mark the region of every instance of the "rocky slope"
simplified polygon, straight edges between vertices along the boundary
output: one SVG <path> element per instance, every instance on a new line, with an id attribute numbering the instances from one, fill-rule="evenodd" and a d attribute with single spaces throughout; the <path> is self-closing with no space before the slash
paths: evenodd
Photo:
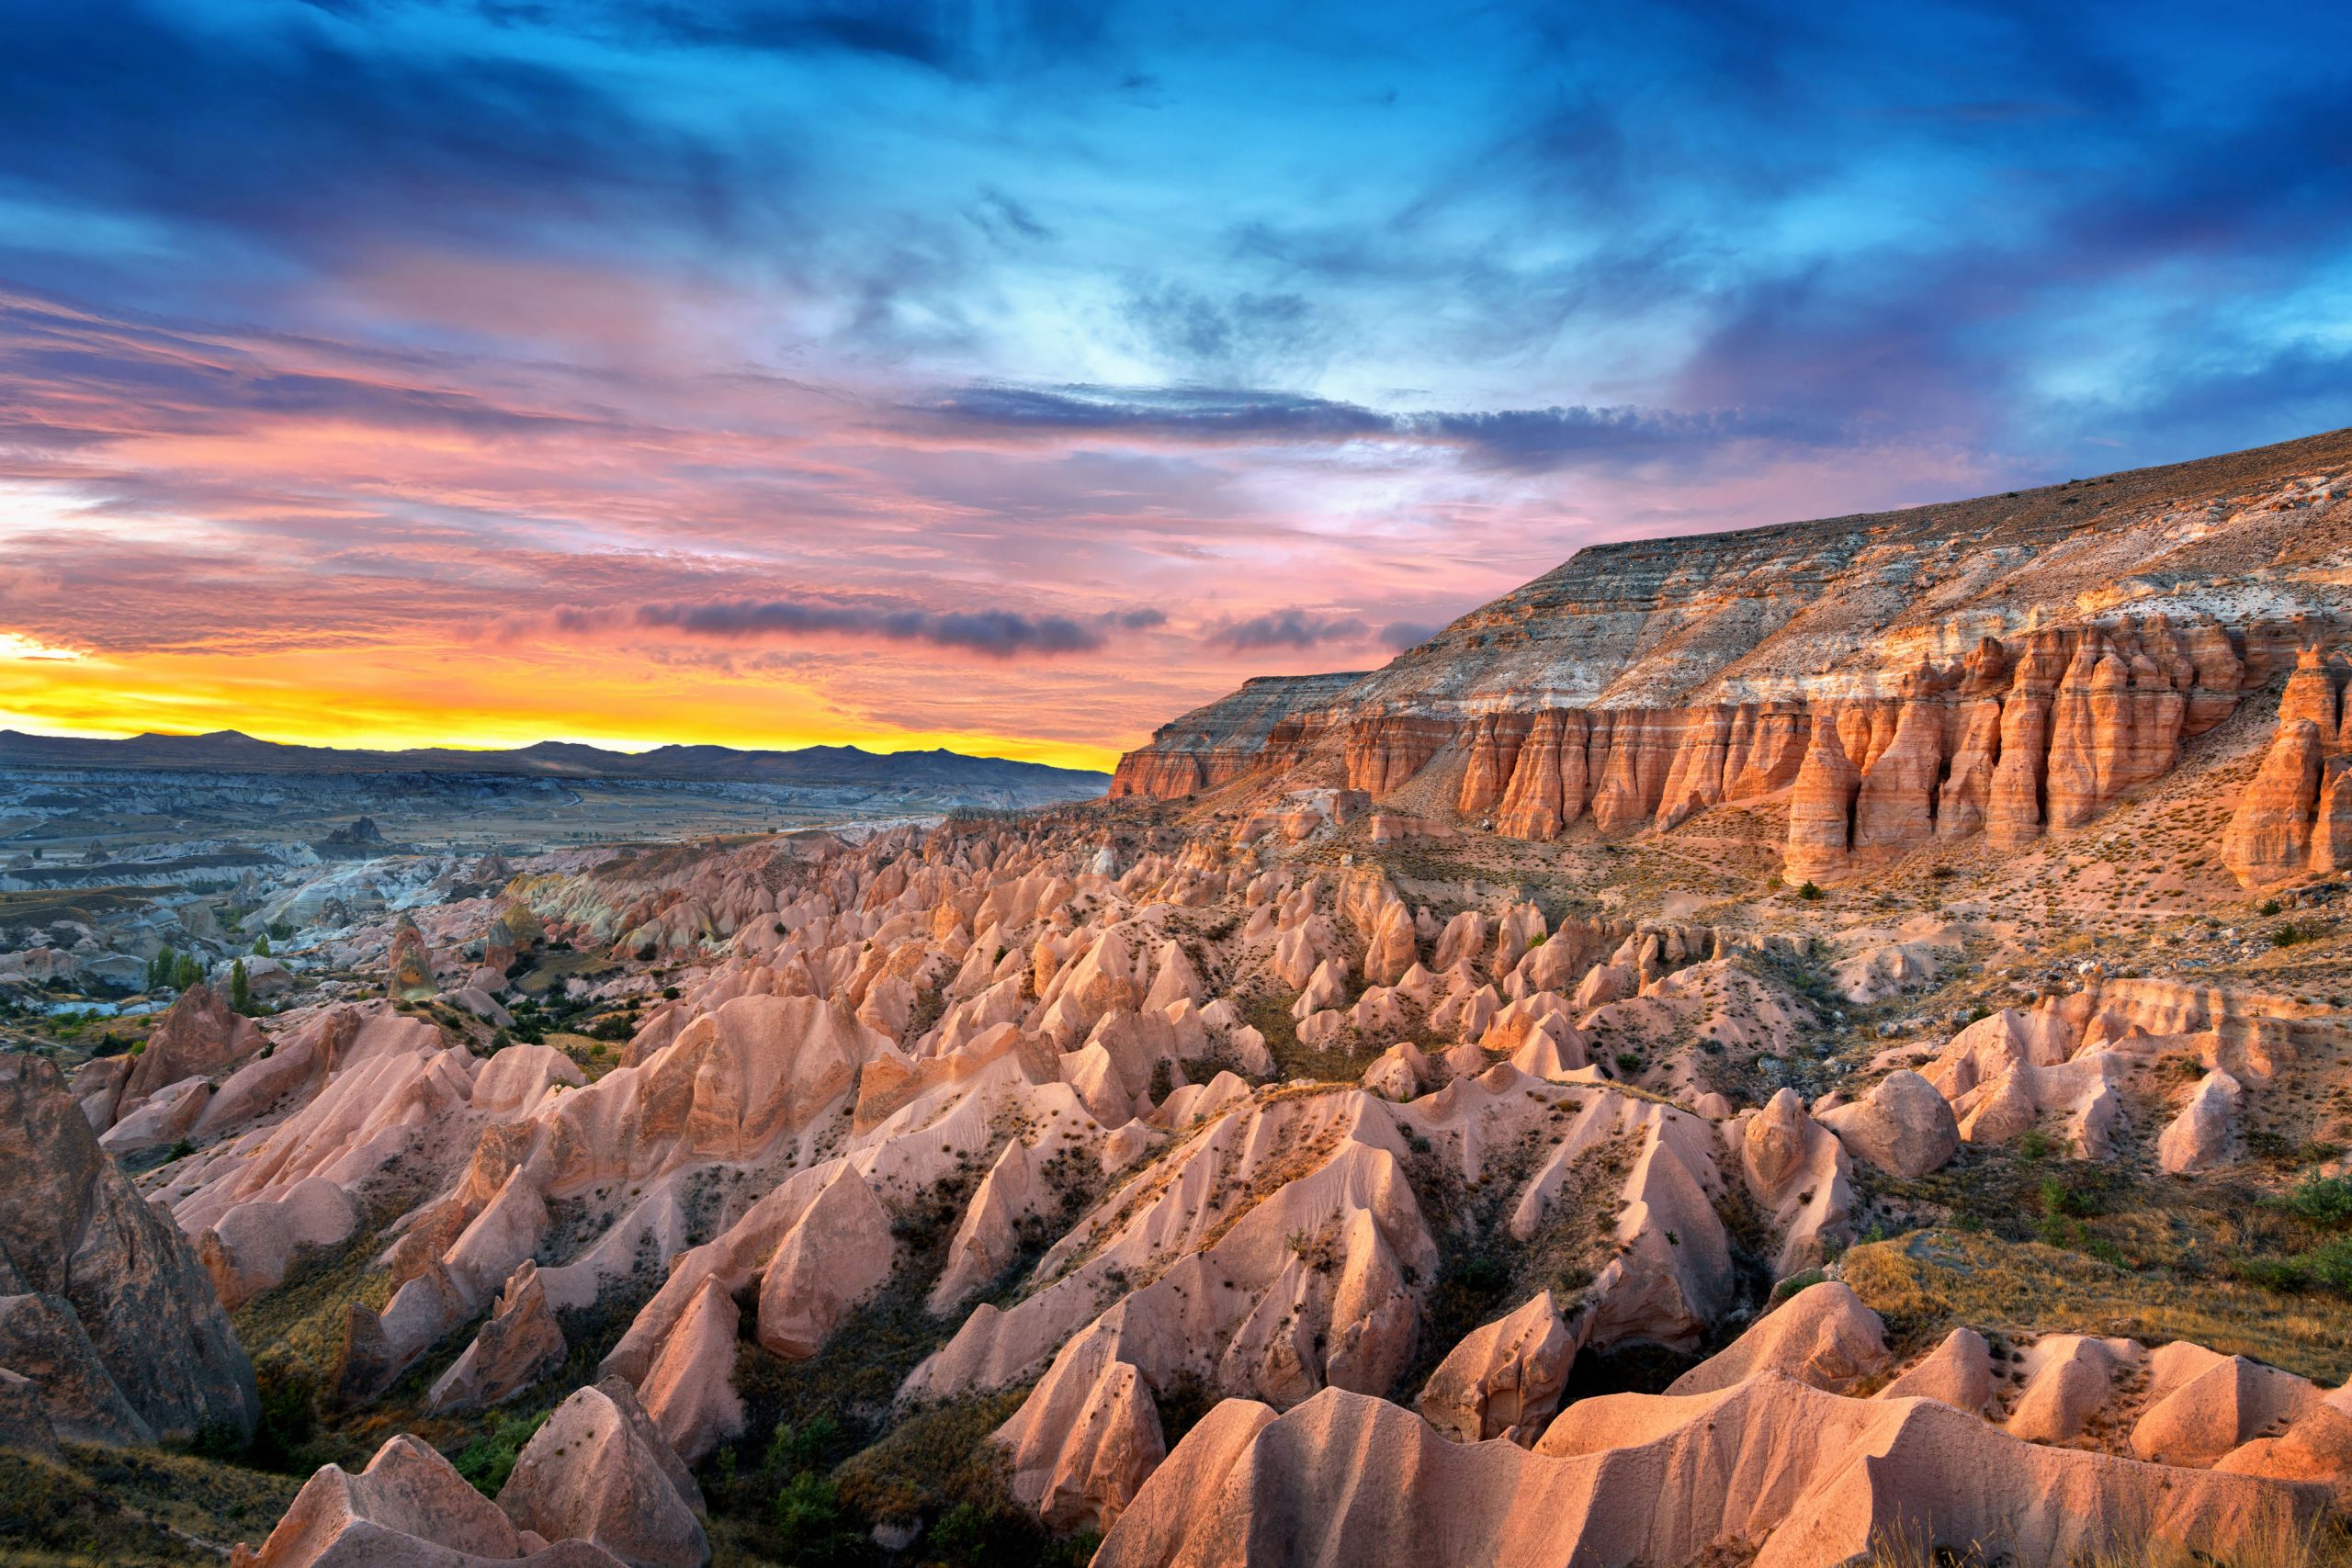
<path id="1" fill-rule="evenodd" d="M 2186 748 L 2226 720 L 2243 698 L 2288 675 L 2303 651 L 2324 730 L 2273 771 L 2310 820 L 2323 754 L 2337 749 L 2335 701 L 2352 616 L 2344 584 L 2352 542 L 2352 432 L 2244 454 L 1961 503 L 1713 536 L 1592 547 L 1368 675 L 1256 683 L 1183 719 L 1119 764 L 1112 793 L 1176 797 L 1247 780 L 1253 790 L 1335 784 L 1526 839 L 1668 830 L 1711 807 L 1770 804 L 1786 812 L 1785 862 L 1792 879 L 1828 880 L 1888 863 L 1934 840 L 1984 835 L 1998 848 L 2082 827 L 2177 765 Z M 2310 848 L 2284 826 L 2238 857 L 2265 874 Z"/>
<path id="2" fill-rule="evenodd" d="M 429 1542 L 473 1560 L 700 1562 L 707 1550 L 684 1470 L 766 1444 L 760 1370 L 854 1355 L 882 1301 L 923 1324 L 890 1407 L 907 1413 L 998 1400 L 1007 1499 L 1055 1530 L 1109 1529 L 1102 1562 L 1254 1562 L 1288 1553 L 1689 1562 L 1729 1540 L 1792 1562 L 1855 1551 L 1900 1526 L 1943 1543 L 1976 1538 L 2014 1496 L 2048 1500 L 2013 1520 L 2031 1551 L 2062 1555 L 2124 1519 L 2195 1547 L 2312 1529 L 2348 1475 L 2340 1394 L 2195 1346 L 2110 1342 L 2100 1356 L 2154 1371 L 2093 1383 L 2030 1348 L 2015 1400 L 1988 1342 L 2042 1343 L 2001 1322 L 1905 1348 L 1845 1286 L 1818 1284 L 1757 1320 L 1760 1286 L 1808 1277 L 1859 1238 L 1892 1187 L 2040 1138 L 2102 1162 L 2158 1144 L 2167 1171 L 2228 1164 L 2259 1101 L 2288 1101 L 2345 1047 L 2336 1013 L 2258 989 L 2093 976 L 2030 1007 L 1995 1011 L 1898 1064 L 1864 1055 L 1843 1091 L 1806 1057 L 1828 1021 L 1802 973 L 1817 939 L 1757 928 L 1416 902 L 1378 865 L 1317 863 L 1333 824 L 1280 852 L 1113 818 L 887 834 L 857 849 L 802 837 L 521 877 L 470 917 L 503 953 L 597 944 L 626 959 L 610 990 L 634 1033 L 592 1077 L 566 1052 L 453 1029 L 442 1007 L 334 1003 L 282 1012 L 262 1032 L 193 992 L 137 1061 L 157 1085 L 102 1056 L 75 1075 L 81 1116 L 112 1138 L 165 1102 L 197 1145 L 151 1178 L 225 1301 L 266 1303 L 301 1265 L 376 1226 L 368 1277 L 320 1371 L 347 1407 L 405 1399 L 422 1425 L 562 1393 L 573 1332 L 616 1309 L 620 1332 L 594 1351 L 605 1389 L 573 1392 L 492 1505 L 409 1438 L 356 1471 L 323 1469 L 254 1561 L 332 1563 Z M 1577 1397 L 1571 1374 L 1638 1345 L 1696 1353 L 1747 1331 L 1660 1393 Z M 473 972 L 408 927 L 428 996 Z M 620 1506 L 574 1473 L 584 1445 L 634 1476 Z M 2176 1111 L 2151 1076 L 2184 1057 L 2207 1074 Z M 1594 1508 L 1632 1483 L 1647 1511 Z M 1852 970 L 1851 990 L 1878 984 L 1883 956 Z M 1226 1401 L 1171 1431 L 1170 1409 Z M 1836 1435 L 1782 1455 L 1790 1429 Z"/>
<path id="3" fill-rule="evenodd" d="M 34 1385 L 10 1420 L 15 1431 L 45 1447 L 56 1435 L 113 1443 L 251 1433 L 259 1413 L 253 1372 L 187 1236 L 151 1206 L 103 1152 L 55 1068 L 35 1057 L 0 1059 L 0 1156 L 10 1174 L 11 1192 L 0 1210 L 0 1366 Z"/>

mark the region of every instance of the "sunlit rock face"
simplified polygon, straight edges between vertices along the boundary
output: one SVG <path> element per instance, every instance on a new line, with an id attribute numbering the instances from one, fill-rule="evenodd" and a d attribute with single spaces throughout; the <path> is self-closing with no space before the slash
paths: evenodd
<path id="1" fill-rule="evenodd" d="M 2290 671 L 2280 741 L 2227 852 L 2248 885 L 2351 860 L 2352 785 L 2336 788 L 2348 619 L 2311 539 L 2352 528 L 2352 511 L 2328 472 L 2300 469 L 2290 446 L 2258 477 L 2215 463 L 1971 502 L 1687 539 L 1594 547 L 1369 674 L 1256 683 L 1170 726 L 1121 762 L 1116 793 L 1170 796 L 1331 782 L 1516 837 L 1548 840 L 1584 826 L 1607 836 L 1668 831 L 1709 807 L 1785 802 L 1784 868 L 1791 879 L 1827 882 L 1885 864 L 1927 843 L 1982 834 L 2006 848 L 2079 829 L 2177 767 L 2185 747 Z M 2259 565 L 2280 591 L 2249 595 L 2241 580 Z"/>

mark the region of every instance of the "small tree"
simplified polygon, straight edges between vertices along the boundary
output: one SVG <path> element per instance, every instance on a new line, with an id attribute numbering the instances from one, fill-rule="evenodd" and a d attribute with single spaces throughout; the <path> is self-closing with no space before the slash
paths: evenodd
<path id="1" fill-rule="evenodd" d="M 257 938 L 252 950 L 252 954 L 255 956 L 269 956 L 271 953 L 269 935 L 266 932 Z"/>
<path id="2" fill-rule="evenodd" d="M 202 968 L 194 953 L 182 953 L 176 957 L 170 982 L 175 988 L 185 991 L 200 983 L 203 976 Z"/>
<path id="3" fill-rule="evenodd" d="M 232 1010 L 241 1013 L 248 1011 L 251 1006 L 251 996 L 249 979 L 243 958 L 238 958 L 232 964 L 231 974 L 231 1003 Z"/>

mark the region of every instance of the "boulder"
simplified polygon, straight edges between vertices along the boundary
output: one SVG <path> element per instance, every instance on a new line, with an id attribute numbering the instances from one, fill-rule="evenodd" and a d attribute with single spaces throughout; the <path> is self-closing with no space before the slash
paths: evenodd
<path id="1" fill-rule="evenodd" d="M 1803 1102 L 1793 1089 L 1783 1088 L 1776 1092 L 1763 1110 L 1747 1122 L 1744 1137 L 1744 1157 L 1752 1187 L 1759 1193 L 1776 1192 L 1804 1160 L 1808 1119 Z"/>
<path id="2" fill-rule="evenodd" d="M 1888 1363 L 1883 1322 L 1843 1281 L 1825 1280 L 1799 1292 L 1745 1332 L 1726 1348 L 1676 1379 L 1667 1389 L 1668 1394 L 1708 1393 L 1766 1372 L 1774 1373 L 1825 1390 L 1840 1393 Z"/>
<path id="3" fill-rule="evenodd" d="M 610 1377 L 570 1394 L 526 1445 L 495 1504 L 516 1527 L 550 1540 L 588 1540 L 633 1568 L 700 1568 L 711 1559 L 710 1546 L 700 1520 L 704 1502 L 696 1483 L 621 1379 Z"/>
<path id="4" fill-rule="evenodd" d="M 1949 1102 L 1919 1073 L 1903 1068 L 1886 1077 L 1860 1100 L 1820 1112 L 1815 1119 L 1832 1132 L 1852 1155 L 1876 1168 L 1899 1179 L 1912 1179 L 1938 1169 L 1957 1153 L 1961 1143 L 1958 1124 Z"/>
<path id="5" fill-rule="evenodd" d="M 2200 1079 L 2179 1113 L 2161 1131 L 2158 1143 L 2159 1164 L 2167 1173 L 2183 1174 L 2226 1162 L 2237 1150 L 2237 1112 L 2245 1091 L 2236 1078 L 2217 1066 Z"/>
<path id="6" fill-rule="evenodd" d="M 210 1428 L 249 1435 L 259 1413 L 253 1371 L 203 1268 L 179 1227 L 143 1198 L 98 1146 L 86 1119 L 54 1067 L 35 1056 L 0 1059 L 0 1168 L 9 1171 L 10 1199 L 0 1206 L 0 1289 L 39 1296 L 46 1307 L 10 1315 L 32 1338 L 21 1347 L 0 1326 L 0 1364 L 43 1382 L 31 1358 L 36 1346 L 59 1347 L 71 1339 L 58 1315 L 70 1319 L 122 1403 L 155 1435 L 188 1438 Z M 98 1388 L 88 1409 L 112 1411 L 112 1404 Z"/>
<path id="7" fill-rule="evenodd" d="M 483 1563 L 526 1563 L 531 1568 L 618 1568 L 620 1559 L 588 1542 L 570 1541 L 535 1551 L 500 1508 L 464 1480 L 439 1452 L 404 1434 L 387 1440 L 364 1471 L 354 1475 L 331 1463 L 313 1474 L 257 1553 L 242 1544 L 232 1556 L 231 1568 L 475 1568 Z"/>
<path id="8" fill-rule="evenodd" d="M 427 1412 L 438 1414 L 497 1404 L 515 1395 L 562 1363 L 567 1352 L 566 1340 L 550 1307 L 535 1261 L 526 1260 L 515 1272 L 502 1293 L 492 1316 L 459 1358 L 429 1390 Z"/>
<path id="9" fill-rule="evenodd" d="M 805 1359 L 816 1354 L 841 1318 L 880 1289 L 891 1273 L 896 1251 L 888 1216 L 864 1179 L 845 1163 L 816 1196 L 777 1249 L 762 1278 L 756 1335 L 763 1347 L 787 1359 Z"/>
<path id="10" fill-rule="evenodd" d="M 403 914 L 395 926 L 388 949 L 388 992 L 394 1000 L 430 1000 L 438 990 L 432 961 L 423 935 L 411 918 Z"/>
<path id="11" fill-rule="evenodd" d="M 1446 1357 L 1430 1375 L 1415 1405 L 1437 1431 L 1460 1442 L 1478 1442 L 1504 1437 L 1522 1447 L 1532 1447 L 1558 1404 L 1577 1348 L 1577 1338 L 1561 1317 L 1550 1292 L 1544 1290 L 1508 1315 L 1471 1332 Z"/>

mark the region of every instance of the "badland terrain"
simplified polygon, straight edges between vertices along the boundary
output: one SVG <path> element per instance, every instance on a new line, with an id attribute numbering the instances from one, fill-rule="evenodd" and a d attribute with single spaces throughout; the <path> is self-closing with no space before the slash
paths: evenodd
<path id="1" fill-rule="evenodd" d="M 2352 431 L 2247 453 L 1910 511 L 1588 549 L 1374 671 L 1261 680 L 1168 724 L 1090 800 L 925 800 L 937 781 L 859 777 L 888 805 L 646 830 L 531 837 L 540 790 L 621 789 L 612 774 L 447 770 L 432 810 L 383 770 L 263 769 L 198 749 L 174 765 L 6 753 L 11 830 L 59 840 L 10 863 L 0 914 L 13 1051 L 0 1059 L 0 1556 L 28 1562 L 533 1563 L 1662 1564 L 2344 1562 L 2352 1466 Z M 229 813 L 295 823 L 275 836 L 212 829 Z"/>

